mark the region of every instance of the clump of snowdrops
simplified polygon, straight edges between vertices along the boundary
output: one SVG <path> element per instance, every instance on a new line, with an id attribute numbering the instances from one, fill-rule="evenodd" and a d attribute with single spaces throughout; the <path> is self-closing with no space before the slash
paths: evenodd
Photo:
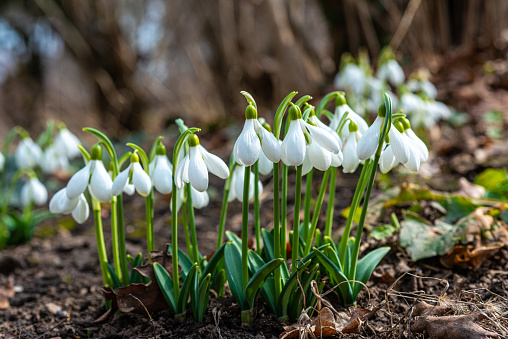
<path id="1" fill-rule="evenodd" d="M 310 96 L 304 96 L 293 102 L 296 92 L 290 93 L 279 105 L 272 126 L 258 115 L 259 108 L 250 93 L 242 92 L 247 101 L 244 126 L 235 143 L 228 164 L 208 151 L 199 141 L 199 128 L 187 128 L 181 119 L 176 120 L 181 134 L 173 147 L 170 163 L 162 137 L 157 138 L 148 153 L 136 145 L 128 143 L 132 151 L 118 157 L 112 143 L 103 133 L 91 128 L 83 129 L 99 137 L 90 152 L 81 147 L 86 165 L 70 179 L 67 187 L 56 193 L 49 205 L 53 212 L 69 213 L 83 201 L 88 190 L 93 209 L 99 256 L 105 286 L 118 288 L 135 282 L 128 270 L 123 213 L 122 193 L 135 191 L 146 199 L 147 252 L 154 251 L 153 219 L 154 191 L 164 194 L 172 194 L 171 207 L 172 238 L 168 251 L 173 257 L 171 273 L 158 263 L 153 264 L 154 275 L 169 308 L 182 320 L 189 302 L 195 321 L 202 321 L 207 307 L 210 287 L 223 296 L 226 279 L 233 295 L 241 307 L 243 323 L 252 323 L 256 298 L 260 295 L 281 321 L 298 318 L 301 312 L 317 301 L 310 288 L 312 280 L 317 280 L 320 291 L 324 286 L 323 276 L 328 276 L 330 284 L 336 289 L 343 305 L 353 305 L 375 268 L 390 249 L 384 246 L 360 257 L 360 245 L 370 197 L 378 167 L 385 173 L 400 163 L 415 172 L 428 158 L 427 146 L 413 133 L 409 120 L 401 113 L 393 113 L 390 95 L 384 94 L 375 119 L 371 125 L 349 107 L 344 92 L 333 92 L 325 96 L 316 107 L 309 104 Z M 199 252 L 194 217 L 194 208 L 204 208 L 208 203 L 208 189 L 209 172 L 225 180 L 224 192 L 215 254 L 210 259 Z M 333 228 L 339 226 L 333 221 L 337 173 L 340 166 L 345 174 L 355 172 L 361 165 L 361 171 L 344 232 L 338 241 L 332 239 Z M 273 229 L 261 228 L 259 195 L 263 189 L 259 176 L 273 177 L 273 207 L 273 221 Z M 236 198 L 242 202 L 242 236 L 226 230 L 228 203 Z M 101 206 L 104 202 L 111 204 L 111 218 L 113 265 L 108 262 L 102 227 Z M 293 223 L 288 222 L 288 175 L 295 175 Z M 254 249 L 249 249 L 249 210 L 252 199 L 254 211 Z M 317 227 L 327 189 L 326 221 L 322 231 Z M 186 243 L 186 252 L 178 243 L 179 220 L 183 220 Z M 355 229 L 353 219 L 362 200 L 360 220 Z M 110 177 L 103 162 L 104 149 L 109 156 Z M 139 266 L 144 259 L 139 255 L 131 260 L 131 267 Z M 318 197 L 312 197 L 313 183 L 320 180 Z M 333 105 L 332 112 L 325 108 Z M 299 217 L 303 208 L 303 220 Z"/>
<path id="2" fill-rule="evenodd" d="M 31 240 L 35 226 L 52 215 L 44 209 L 36 209 L 46 204 L 48 197 L 48 190 L 45 183 L 57 173 L 70 171 L 69 162 L 79 155 L 79 139 L 67 129 L 62 122 L 49 121 L 45 130 L 35 142 L 26 130 L 19 126 L 14 127 L 5 138 L 0 156 L 0 250 L 7 245 L 14 245 Z M 12 144 L 17 141 L 15 151 L 11 153 Z M 76 215 L 78 220 L 83 218 Z"/>

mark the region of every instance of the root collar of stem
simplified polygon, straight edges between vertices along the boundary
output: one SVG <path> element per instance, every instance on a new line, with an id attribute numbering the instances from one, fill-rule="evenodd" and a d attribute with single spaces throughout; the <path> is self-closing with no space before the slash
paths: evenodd
<path id="1" fill-rule="evenodd" d="M 250 166 L 245 166 L 244 185 L 243 197 L 242 210 L 242 275 L 243 289 L 245 290 L 249 280 L 248 271 L 248 222 L 249 200 L 250 171 Z M 243 312 L 242 315 L 243 318 Z"/>
<path id="2" fill-rule="evenodd" d="M 242 323 L 250 326 L 253 323 L 254 319 L 254 310 L 252 309 L 248 310 L 245 310 L 241 311 L 241 317 Z"/>
<path id="3" fill-rule="evenodd" d="M 302 169 L 302 164 L 296 168 L 296 184 L 295 191 L 294 214 L 293 232 L 292 255 L 292 273 L 296 272 L 296 263 L 298 259 L 299 255 L 299 240 L 300 236 L 299 235 L 300 215 L 301 193 Z"/>

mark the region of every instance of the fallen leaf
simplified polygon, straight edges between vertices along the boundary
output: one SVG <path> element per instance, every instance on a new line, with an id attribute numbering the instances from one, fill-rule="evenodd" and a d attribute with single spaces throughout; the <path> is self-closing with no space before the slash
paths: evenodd
<path id="1" fill-rule="evenodd" d="M 305 336 L 305 333 L 309 333 L 315 337 L 329 337 L 340 334 L 340 330 L 337 328 L 337 324 L 334 316 L 331 310 L 327 307 L 323 307 L 318 313 L 318 315 L 311 320 L 304 313 L 304 317 L 301 317 L 299 323 L 284 327 L 285 331 L 279 335 L 279 339 L 290 339 Z"/>
<path id="2" fill-rule="evenodd" d="M 483 262 L 490 257 L 497 253 L 499 249 L 505 245 L 499 244 L 501 245 L 487 246 L 481 246 L 476 248 L 472 245 L 458 245 L 454 247 L 440 258 L 440 261 L 442 265 L 448 268 L 457 268 L 476 269 L 480 268 Z"/>
<path id="3" fill-rule="evenodd" d="M 365 309 L 355 308 L 352 313 L 351 318 L 341 331 L 342 333 L 359 334 L 361 326 L 365 321 L 377 313 L 381 308 L 384 304 L 384 301 L 371 310 Z"/>
<path id="4" fill-rule="evenodd" d="M 0 309 L 6 309 L 10 307 L 9 299 L 13 297 L 15 295 L 14 284 L 13 282 L 9 280 L 4 285 L 0 287 Z"/>

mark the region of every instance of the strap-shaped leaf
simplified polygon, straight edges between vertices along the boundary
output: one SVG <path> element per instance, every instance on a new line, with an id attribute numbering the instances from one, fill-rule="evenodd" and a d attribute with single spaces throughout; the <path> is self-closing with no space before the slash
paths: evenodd
<path id="1" fill-rule="evenodd" d="M 185 280 L 187 275 L 192 268 L 194 264 L 194 263 L 187 254 L 182 251 L 182 250 L 178 249 L 178 260 L 179 264 L 182 269 L 182 279 L 184 279 Z M 172 255 L 172 246 L 168 246 L 168 253 Z"/>
<path id="2" fill-rule="evenodd" d="M 315 112 L 317 117 L 320 118 L 323 111 L 330 101 L 336 97 L 338 95 L 344 92 L 339 92 L 335 91 L 335 92 L 328 93 L 328 94 L 324 96 L 317 106 Z"/>
<path id="3" fill-rule="evenodd" d="M 265 301 L 272 309 L 275 314 L 276 308 L 275 286 L 274 277 L 273 273 L 268 276 L 263 285 L 261 291 L 262 296 Z M 249 264 L 250 272 L 252 275 L 256 272 L 260 270 L 265 263 L 263 259 L 254 251 L 249 251 Z"/>
<path id="4" fill-rule="evenodd" d="M 196 275 L 197 269 L 197 263 L 194 263 L 192 267 L 185 278 L 180 293 L 177 304 L 177 314 L 181 314 L 185 312 L 191 288 L 194 281 L 194 276 Z"/>
<path id="5" fill-rule="evenodd" d="M 142 253 L 139 253 L 134 259 L 130 256 L 128 256 L 129 261 L 130 261 L 132 266 L 131 268 L 130 279 L 130 283 L 137 283 L 141 282 L 142 278 L 142 276 L 135 270 L 133 269 L 136 267 L 141 266 L 143 258 Z"/>
<path id="6" fill-rule="evenodd" d="M 274 243 L 273 230 L 269 232 L 265 228 L 261 229 L 263 241 L 264 249 L 263 247 L 264 254 L 268 261 L 274 259 Z"/>
<path id="7" fill-rule="evenodd" d="M 252 276 L 247 285 L 245 291 L 245 296 L 251 310 L 254 306 L 255 299 L 260 289 L 263 285 L 268 276 L 278 267 L 285 261 L 281 258 L 277 258 L 272 260 L 264 265 Z"/>
<path id="8" fill-rule="evenodd" d="M 224 257 L 224 251 L 226 244 L 227 243 L 224 243 L 217 249 L 215 253 L 210 259 L 206 265 L 201 276 L 201 280 L 209 274 L 213 274 L 213 273 L 216 269 Z"/>
<path id="9" fill-rule="evenodd" d="M 309 260 L 299 267 L 297 271 L 292 274 L 291 275 L 284 286 L 279 297 L 277 308 L 278 311 L 277 316 L 279 317 L 283 317 L 287 315 L 287 310 L 292 291 L 293 291 L 295 286 L 297 282 L 297 278 L 301 277 L 303 271 L 310 265 L 312 260 Z"/>
<path id="10" fill-rule="evenodd" d="M 326 236 L 324 236 L 323 241 L 323 243 L 327 244 L 331 244 L 330 245 L 335 252 L 337 252 L 337 249 L 334 242 L 331 238 L 332 237 Z"/>
<path id="11" fill-rule="evenodd" d="M 229 241 L 233 242 L 233 244 L 237 247 L 240 252 L 242 251 L 242 241 L 240 237 L 239 237 L 234 233 L 230 231 L 226 231 L 226 235 Z"/>
<path id="12" fill-rule="evenodd" d="M 241 253 L 233 242 L 228 242 L 225 247 L 224 257 L 225 261 L 227 279 L 228 279 L 230 289 L 233 295 L 239 304 L 242 310 L 247 310 L 248 305 L 247 304 L 243 288 L 242 275 L 242 262 Z"/>
<path id="13" fill-rule="evenodd" d="M 348 306 L 354 302 L 352 298 L 352 290 L 347 278 L 341 270 L 325 255 L 320 251 L 315 248 L 313 250 L 319 260 L 324 267 L 333 285 L 341 284 L 338 287 L 342 297 L 342 299 L 346 306 Z"/>
<path id="14" fill-rule="evenodd" d="M 200 285 L 198 294 L 197 307 L 197 313 L 195 319 L 196 322 L 203 322 L 204 315 L 206 311 L 208 304 L 209 297 L 210 285 L 211 274 L 207 274 L 203 279 Z"/>
<path id="15" fill-rule="evenodd" d="M 153 266 L 156 279 L 159 286 L 166 301 L 174 314 L 178 314 L 177 310 L 176 303 L 174 296 L 174 291 L 173 280 L 169 274 L 163 266 L 158 263 L 154 263 Z"/>
<path id="16" fill-rule="evenodd" d="M 119 278 L 116 273 L 112 267 L 109 263 L 106 263 L 108 272 L 110 274 L 113 285 L 113 289 L 118 289 L 116 288 L 122 287 L 122 285 Z"/>
<path id="17" fill-rule="evenodd" d="M 302 281 L 301 287 L 297 285 L 291 296 L 290 301 L 289 315 L 291 319 L 296 319 L 299 317 L 304 305 L 303 295 L 307 297 L 311 282 L 319 272 L 319 264 L 315 264 L 311 269 L 310 272 L 306 273 L 302 276 L 301 283 Z M 305 299 L 305 307 L 309 307 L 308 301 Z"/>
<path id="18" fill-rule="evenodd" d="M 370 278 L 373 271 L 377 266 L 384 256 L 390 251 L 390 247 L 382 247 L 372 251 L 359 260 L 357 266 L 357 270 L 355 280 L 362 281 L 365 285 Z M 353 291 L 353 300 L 355 300 L 358 294 L 363 288 L 364 286 L 358 283 L 355 283 Z"/>

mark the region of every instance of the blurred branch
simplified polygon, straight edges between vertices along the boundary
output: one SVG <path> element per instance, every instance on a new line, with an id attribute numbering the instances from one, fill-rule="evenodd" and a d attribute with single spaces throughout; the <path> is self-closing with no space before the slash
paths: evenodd
<path id="1" fill-rule="evenodd" d="M 400 45 L 407 33 L 409 28 L 420 5 L 421 0 L 411 0 L 408 5 L 406 10 L 396 31 L 390 43 L 390 45 L 395 52 L 398 49 Z"/>

